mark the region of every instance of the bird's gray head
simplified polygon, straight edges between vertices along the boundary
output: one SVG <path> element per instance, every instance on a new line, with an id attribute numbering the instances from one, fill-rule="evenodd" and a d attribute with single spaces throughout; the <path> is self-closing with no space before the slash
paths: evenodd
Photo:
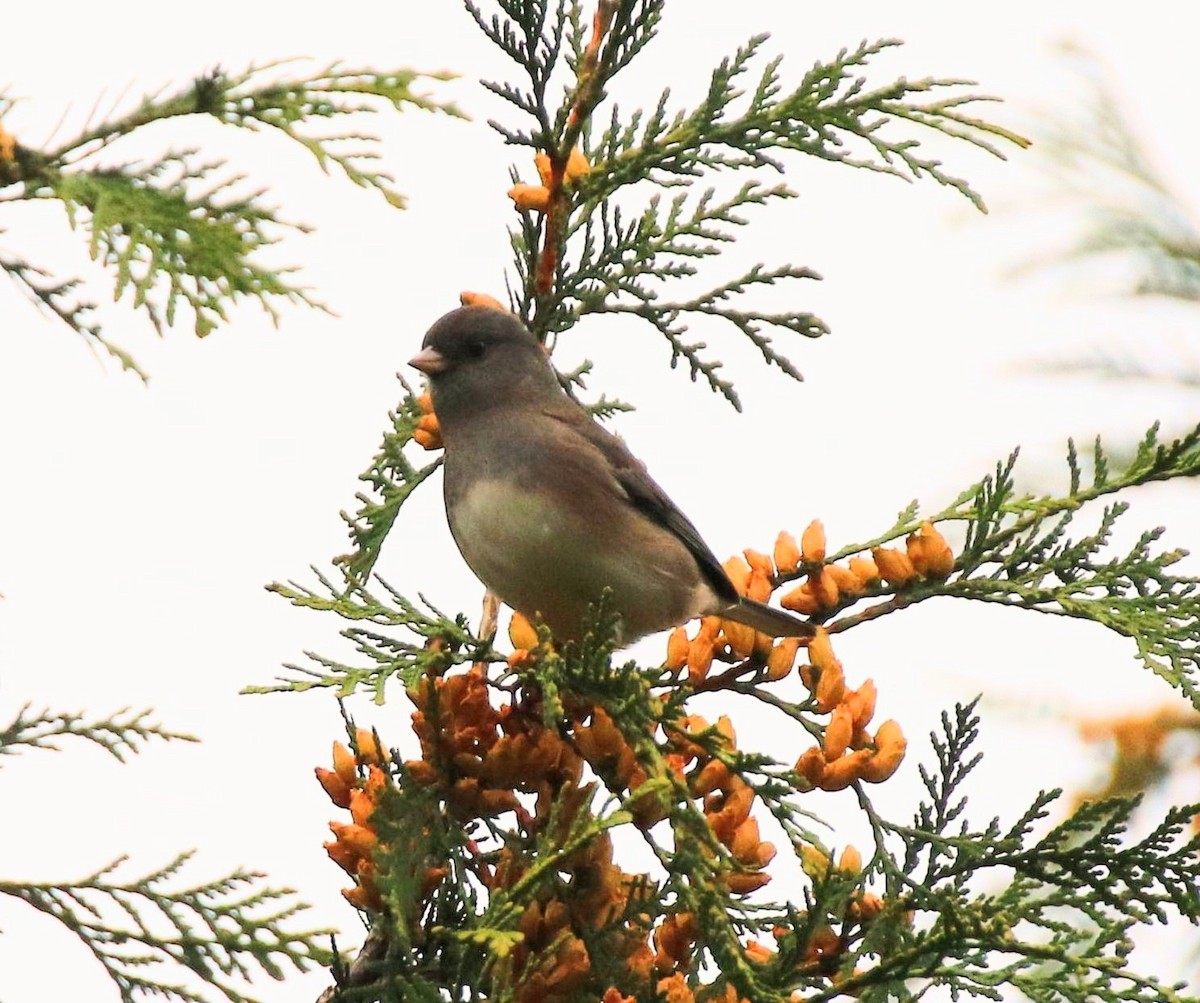
<path id="1" fill-rule="evenodd" d="M 485 306 L 469 306 L 457 309 L 440 318 L 429 330 L 424 339 L 421 351 L 408 363 L 428 376 L 435 410 L 444 429 L 461 419 L 469 419 L 499 403 L 511 404 L 562 390 L 540 344 L 518 318 L 508 312 Z"/>

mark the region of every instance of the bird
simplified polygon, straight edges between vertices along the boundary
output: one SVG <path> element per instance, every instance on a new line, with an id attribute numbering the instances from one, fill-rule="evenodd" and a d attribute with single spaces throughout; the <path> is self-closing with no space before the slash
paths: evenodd
<path id="1" fill-rule="evenodd" d="M 432 324 L 410 365 L 426 376 L 444 447 L 444 501 L 451 534 L 466 564 L 488 589 L 531 621 L 547 624 L 556 642 L 579 639 L 589 606 L 611 589 L 611 607 L 619 616 L 617 643 L 623 647 L 648 634 L 676 627 L 695 617 L 715 615 L 742 623 L 773 637 L 810 637 L 815 629 L 801 618 L 740 595 L 697 529 L 620 438 L 601 426 L 564 388 L 539 341 L 516 315 L 490 306 L 472 305 L 452 310 Z"/>

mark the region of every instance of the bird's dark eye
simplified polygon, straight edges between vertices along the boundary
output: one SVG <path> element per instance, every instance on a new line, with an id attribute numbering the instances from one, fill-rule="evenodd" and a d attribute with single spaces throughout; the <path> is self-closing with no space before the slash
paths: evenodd
<path id="1" fill-rule="evenodd" d="M 485 352 L 485 344 L 481 341 L 475 340 L 466 343 L 465 350 L 468 357 L 475 359 L 482 357 Z"/>

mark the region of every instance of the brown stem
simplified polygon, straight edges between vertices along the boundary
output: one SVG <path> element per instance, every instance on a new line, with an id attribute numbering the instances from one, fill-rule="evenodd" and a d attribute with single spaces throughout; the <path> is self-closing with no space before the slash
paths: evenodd
<path id="1" fill-rule="evenodd" d="M 742 677 L 751 673 L 759 671 L 764 667 L 762 662 L 751 658 L 742 661 L 730 667 L 717 675 L 708 677 L 691 686 L 694 692 L 706 692 L 724 689 L 728 683 L 736 682 Z"/>
<path id="2" fill-rule="evenodd" d="M 549 200 L 546 213 L 543 243 L 534 278 L 534 289 L 539 302 L 551 295 L 570 210 L 570 197 L 564 186 L 564 177 L 567 160 L 579 137 L 584 123 L 600 99 L 603 75 L 598 72 L 602 43 L 619 5 L 618 0 L 599 0 L 593 20 L 593 33 L 584 52 L 577 76 L 577 88 L 568 119 L 566 132 L 558 149 L 546 151 L 550 161 Z"/>

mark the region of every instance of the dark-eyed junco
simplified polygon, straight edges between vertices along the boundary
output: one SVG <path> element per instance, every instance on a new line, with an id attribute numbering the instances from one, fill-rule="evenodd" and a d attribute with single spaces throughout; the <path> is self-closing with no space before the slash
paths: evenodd
<path id="1" fill-rule="evenodd" d="M 540 344 L 514 315 L 490 307 L 470 306 L 452 311 L 433 324 L 411 364 L 427 376 L 445 447 L 445 502 L 451 532 L 467 564 L 488 588 L 535 623 L 539 617 L 560 641 L 578 636 L 587 607 L 608 587 L 622 624 L 621 643 L 713 613 L 774 636 L 808 636 L 814 632 L 807 622 L 740 595 L 696 529 L 619 438 L 604 429 L 564 391 Z"/>

